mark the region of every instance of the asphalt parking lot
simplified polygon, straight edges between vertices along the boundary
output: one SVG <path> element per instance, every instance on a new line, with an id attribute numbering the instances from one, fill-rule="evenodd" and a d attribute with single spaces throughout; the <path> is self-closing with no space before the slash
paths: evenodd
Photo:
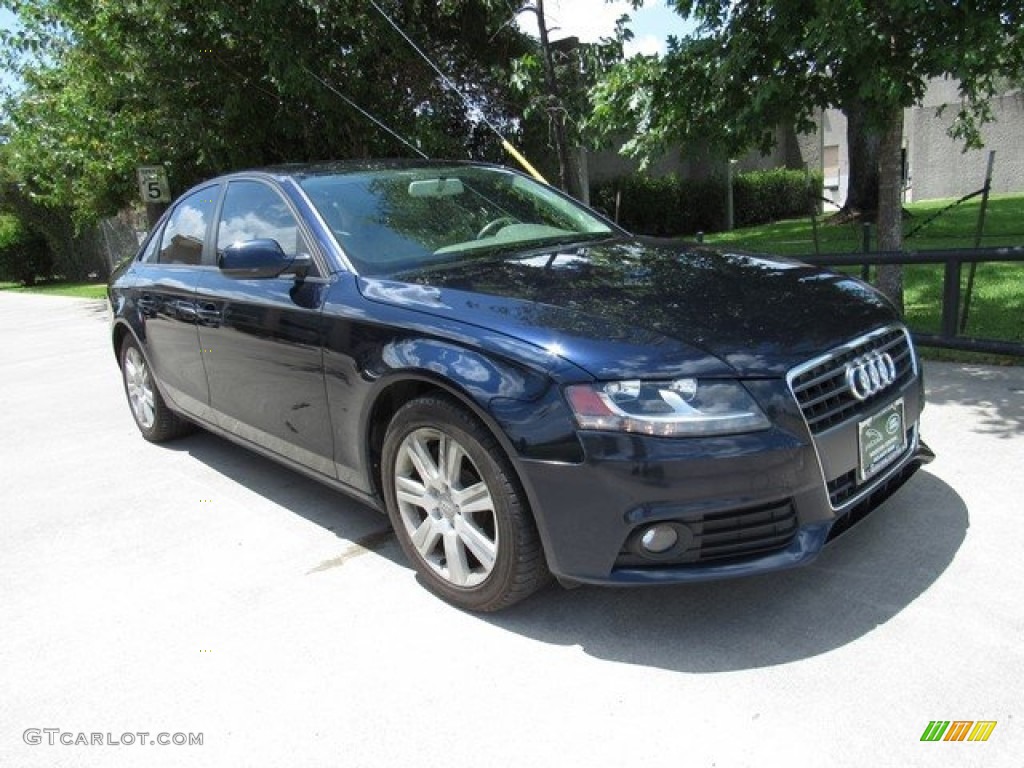
<path id="1" fill-rule="evenodd" d="M 840 539 L 807 569 L 737 581 L 643 590 L 551 589 L 504 613 L 480 618 L 449 607 L 422 589 L 378 513 L 220 439 L 202 432 L 165 447 L 144 443 L 131 420 L 110 346 L 103 303 L 5 293 L 0 294 L 0 334 L 3 344 L 0 516 L 0 766 L 483 766 L 736 766 L 805 765 L 1020 766 L 1024 752 L 1024 369 L 926 364 L 929 399 L 922 435 L 939 457 L 881 509 Z M 986 742 L 921 742 L 922 733 L 932 720 L 997 721 Z M 161 734 L 201 734 L 202 744 L 149 744 Z"/>

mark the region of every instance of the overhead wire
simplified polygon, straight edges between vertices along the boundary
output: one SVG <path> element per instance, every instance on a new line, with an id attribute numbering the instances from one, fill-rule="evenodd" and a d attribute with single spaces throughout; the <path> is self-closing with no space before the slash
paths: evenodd
<path id="1" fill-rule="evenodd" d="M 508 140 L 487 117 L 426 54 L 384 10 L 379 6 L 375 0 L 368 0 L 373 7 L 390 25 L 437 74 L 441 79 L 442 83 L 461 98 L 466 107 L 480 114 L 482 122 L 501 140 L 503 148 L 513 157 L 536 179 L 548 185 L 547 181 L 539 172 Z"/>
<path id="2" fill-rule="evenodd" d="M 308 74 L 358 112 L 424 159 L 429 159 L 429 156 L 419 148 L 414 145 L 373 115 L 361 107 L 335 87 L 312 71 L 307 67 L 303 67 Z"/>

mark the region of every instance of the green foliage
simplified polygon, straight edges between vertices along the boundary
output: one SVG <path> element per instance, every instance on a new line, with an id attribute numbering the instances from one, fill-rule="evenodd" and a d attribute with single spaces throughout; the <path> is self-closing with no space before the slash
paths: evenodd
<path id="1" fill-rule="evenodd" d="M 38 234 L 26 227 L 14 216 L 3 214 L 0 218 L 0 280 L 33 286 L 38 280 L 48 278 L 53 272 L 53 262 L 51 253 L 44 239 Z"/>
<path id="2" fill-rule="evenodd" d="M 33 254 L 31 261 L 39 266 L 33 272 L 48 277 L 52 271 L 67 279 L 83 279 L 93 273 L 106 277 L 107 265 L 100 252 L 95 228 L 77 225 L 73 219 L 73 210 L 68 206 L 49 204 L 42 198 L 31 191 L 30 185 L 15 179 L 7 162 L 9 145 L 0 145 L 0 210 L 13 216 L 27 232 L 35 234 L 45 242 L 47 256 L 43 257 L 42 245 L 37 242 L 26 253 Z"/>
<path id="3" fill-rule="evenodd" d="M 809 175 L 802 171 L 783 169 L 775 169 L 738 175 L 734 180 L 734 224 L 739 227 L 750 226 L 808 214 L 815 209 L 823 193 L 823 176 L 819 171 Z"/>
<path id="4" fill-rule="evenodd" d="M 652 178 L 642 174 L 630 176 L 596 185 L 591 191 L 591 203 L 611 216 L 618 212 L 618 224 L 635 233 L 661 237 L 720 229 L 725 216 L 725 186 L 719 180 L 681 180 L 674 176 Z"/>
<path id="5" fill-rule="evenodd" d="M 7 249 L 18 244 L 24 238 L 25 234 L 24 229 L 15 217 L 5 214 L 0 214 L 0 249 Z"/>
<path id="6" fill-rule="evenodd" d="M 5 64 L 21 76 L 25 88 L 7 103 L 7 167 L 35 198 L 48 205 L 71 207 L 80 223 L 112 212 L 136 195 L 133 171 L 138 164 L 166 163 L 174 193 L 218 172 L 275 163 L 409 154 L 406 149 L 322 85 L 311 73 L 321 77 L 431 155 L 499 159 L 500 144 L 482 122 L 481 114 L 513 133 L 520 106 L 506 97 L 508 63 L 528 50 L 528 40 L 508 21 L 508 5 L 498 0 L 386 1 L 379 3 L 474 102 L 470 110 L 364 0 L 212 0 L 201 3 L 189 0 L 0 0 L 19 19 L 21 29 L 1 36 Z"/>
<path id="7" fill-rule="evenodd" d="M 639 234 L 659 236 L 691 235 L 699 231 L 712 232 L 723 229 L 726 218 L 726 183 L 724 179 L 680 179 L 674 176 L 652 178 L 642 173 L 596 185 L 590 198 L 596 207 L 614 216 L 618 199 L 619 223 L 626 229 Z M 820 198 L 822 187 L 821 174 L 812 174 L 810 189 L 804 172 L 780 169 L 736 175 L 733 182 L 734 205 L 734 219 L 739 226 L 747 226 L 810 213 L 811 205 Z"/>
<path id="8" fill-rule="evenodd" d="M 819 107 L 844 107 L 855 102 L 863 107 L 869 126 L 880 131 L 895 111 L 919 103 L 930 78 L 948 75 L 959 80 L 962 101 L 953 132 L 972 146 L 979 141 L 978 126 L 989 118 L 988 103 L 1002 76 L 1019 77 L 1024 70 L 1024 9 L 1018 0 L 978 0 L 969 4 L 935 0 L 889 0 L 831 3 L 802 0 L 676 0 L 677 11 L 700 22 L 697 36 L 671 41 L 666 57 L 639 57 L 621 65 L 595 90 L 595 120 L 605 137 L 626 134 L 634 137 L 625 149 L 634 156 L 648 158 L 670 144 L 705 143 L 732 157 L 751 147 L 768 148 L 774 143 L 774 127 L 785 120 L 800 129 L 809 127 Z"/>
<path id="9" fill-rule="evenodd" d="M 564 113 L 568 137 L 575 146 L 597 148 L 597 133 L 591 129 L 590 118 L 593 108 L 590 97 L 591 90 L 603 77 L 624 60 L 624 44 L 634 37 L 628 28 L 629 16 L 623 16 L 618 19 L 612 36 L 603 38 L 594 43 L 579 43 L 568 49 L 553 45 L 552 58 L 560 103 L 553 103 L 545 79 L 543 59 L 539 46 L 512 62 L 510 85 L 525 98 L 524 113 L 525 117 L 540 117 L 547 121 L 555 119 L 557 111 Z"/>
<path id="10" fill-rule="evenodd" d="M 775 142 L 774 128 L 785 121 L 801 132 L 809 128 L 820 107 L 854 108 L 865 132 L 878 139 L 878 242 L 887 250 L 901 249 L 900 156 L 904 108 L 920 104 L 930 79 L 947 75 L 957 80 L 962 100 L 951 131 L 969 147 L 980 145 L 980 125 L 991 118 L 988 101 L 996 92 L 1000 78 L 1018 76 L 1024 69 L 1024 7 L 1019 0 L 973 0 L 969 3 L 944 0 L 884 0 L 837 2 L 801 0 L 674 0 L 678 11 L 699 21 L 698 36 L 671 41 L 666 57 L 630 62 L 605 85 L 595 90 L 596 116 L 604 136 L 635 135 L 625 151 L 646 160 L 666 146 L 703 144 L 724 157 L 735 157 L 752 146 L 764 151 Z M 878 285 L 899 308 L 903 299 L 900 268 L 885 266 L 878 270 Z"/>

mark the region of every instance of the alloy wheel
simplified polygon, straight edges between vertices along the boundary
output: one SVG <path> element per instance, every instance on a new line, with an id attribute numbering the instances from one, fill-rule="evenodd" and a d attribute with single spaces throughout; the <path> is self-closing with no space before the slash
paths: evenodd
<path id="1" fill-rule="evenodd" d="M 396 456 L 394 482 L 400 519 L 418 555 L 440 577 L 456 587 L 472 588 L 486 580 L 494 568 L 499 546 L 498 531 L 492 495 L 479 469 L 459 442 L 449 434 L 434 428 L 422 427 L 411 432 L 402 440 Z"/>

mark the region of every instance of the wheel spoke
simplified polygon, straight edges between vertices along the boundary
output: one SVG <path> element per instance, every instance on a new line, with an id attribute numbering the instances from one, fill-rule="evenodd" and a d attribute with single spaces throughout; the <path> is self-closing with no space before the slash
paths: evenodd
<path id="1" fill-rule="evenodd" d="M 138 350 L 131 348 L 126 354 L 124 360 L 124 378 L 130 406 L 137 421 L 142 428 L 149 429 L 155 424 L 156 398 L 144 359 Z"/>
<path id="2" fill-rule="evenodd" d="M 424 483 L 440 482 L 441 474 L 431 455 L 423 438 L 418 434 L 414 434 L 407 437 L 405 443 L 406 453 L 416 469 Z"/>
<path id="3" fill-rule="evenodd" d="M 455 530 L 451 529 L 444 533 L 443 537 L 445 554 L 449 580 L 457 586 L 466 586 L 470 576 L 470 571 L 466 555 L 465 547 Z"/>
<path id="4" fill-rule="evenodd" d="M 398 476 L 396 479 L 396 492 L 398 500 L 419 507 L 428 512 L 433 504 L 432 500 L 428 497 L 426 487 L 422 484 L 408 477 Z"/>
<path id="5" fill-rule="evenodd" d="M 496 544 L 488 538 L 486 534 L 467 518 L 457 517 L 454 522 L 454 528 L 460 540 L 478 560 L 486 573 L 490 572 L 493 568 L 496 556 Z"/>
<path id="6" fill-rule="evenodd" d="M 429 562 L 429 556 L 436 546 L 440 534 L 433 519 L 428 516 L 411 535 L 411 540 L 413 544 L 422 557 Z"/>
<path id="7" fill-rule="evenodd" d="M 154 409 L 151 401 L 148 401 L 144 399 L 141 404 L 142 416 L 142 421 L 147 428 L 153 424 L 154 420 Z"/>
<path id="8" fill-rule="evenodd" d="M 441 462 L 441 473 L 449 488 L 453 488 L 457 485 L 461 471 L 462 460 L 465 453 L 462 447 L 457 441 L 442 433 L 440 437 L 439 448 L 439 455 Z"/>
<path id="9" fill-rule="evenodd" d="M 493 502 L 489 491 L 485 483 L 481 481 L 464 489 L 452 491 L 452 499 L 459 507 L 463 515 L 470 515 L 485 511 L 493 511 Z"/>

